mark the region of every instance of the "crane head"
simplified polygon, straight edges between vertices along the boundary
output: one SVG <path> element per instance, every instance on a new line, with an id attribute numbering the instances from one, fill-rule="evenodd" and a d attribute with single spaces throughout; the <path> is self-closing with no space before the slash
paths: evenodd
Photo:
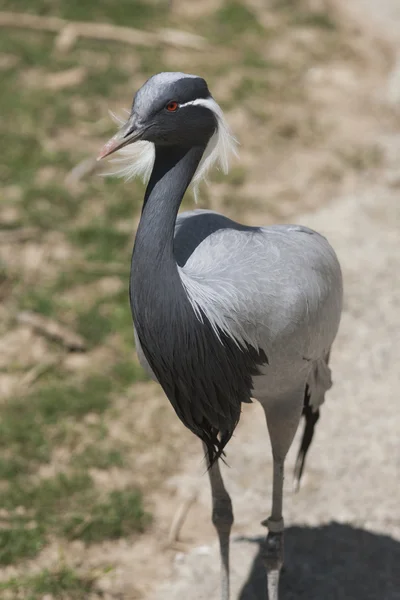
<path id="1" fill-rule="evenodd" d="M 121 150 L 121 157 L 118 161 L 126 163 L 114 173 L 131 178 L 141 174 L 146 179 L 150 173 L 154 162 L 154 146 L 180 146 L 189 148 L 195 146 L 204 146 L 205 150 L 202 161 L 193 180 L 195 187 L 205 176 L 211 166 L 218 160 L 223 171 L 227 173 L 229 155 L 236 152 L 236 140 L 232 135 L 220 107 L 212 97 L 205 80 L 198 76 L 172 72 L 164 72 L 153 76 L 136 92 L 127 121 L 118 120 L 120 127 L 116 134 L 106 143 L 99 155 L 99 160 Z"/>

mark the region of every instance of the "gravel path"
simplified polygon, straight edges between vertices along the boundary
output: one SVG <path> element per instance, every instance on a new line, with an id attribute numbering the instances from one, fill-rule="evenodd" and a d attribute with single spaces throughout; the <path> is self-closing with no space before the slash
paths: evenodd
<path id="1" fill-rule="evenodd" d="M 336 249 L 342 264 L 345 281 L 345 308 L 339 335 L 332 357 L 334 388 L 329 392 L 309 458 L 302 488 L 298 494 L 291 493 L 291 475 L 298 439 L 288 456 L 285 505 L 286 537 L 286 565 L 281 584 L 281 600 L 400 600 L 400 441 L 399 383 L 400 307 L 400 130 L 377 140 L 385 150 L 385 163 L 378 181 L 355 180 L 351 191 L 313 214 L 305 214 L 298 221 L 325 234 Z M 224 468 L 226 482 L 234 503 L 235 523 L 232 547 L 232 598 L 236 600 L 266 600 L 264 574 L 258 559 L 260 536 L 265 533 L 259 522 L 268 516 L 271 490 L 271 460 L 267 433 L 260 407 L 256 404 L 246 408 L 238 430 L 228 449 L 229 468 Z M 200 455 L 189 459 L 183 472 L 170 483 L 187 493 L 195 486 L 199 494 L 182 532 L 182 537 L 198 541 L 188 552 L 177 552 L 169 579 L 154 591 L 150 600 L 213 600 L 219 598 L 218 553 L 213 530 L 209 522 L 210 503 L 207 477 L 201 477 Z M 387 23 L 388 37 L 397 28 L 400 49 L 400 1 L 357 0 L 371 20 L 379 16 L 382 27 Z"/>

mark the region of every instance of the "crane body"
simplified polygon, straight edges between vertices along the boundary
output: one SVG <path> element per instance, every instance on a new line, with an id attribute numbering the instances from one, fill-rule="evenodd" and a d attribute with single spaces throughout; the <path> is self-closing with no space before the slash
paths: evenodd
<path id="1" fill-rule="evenodd" d="M 329 354 L 339 326 L 342 303 L 342 277 L 336 255 L 324 237 L 305 227 L 294 225 L 252 227 L 239 224 L 213 211 L 195 210 L 177 214 L 188 184 L 199 181 L 217 159 L 227 167 L 227 155 L 234 145 L 221 110 L 212 98 L 204 79 L 179 73 L 162 73 L 151 78 L 136 94 L 129 119 L 105 147 L 100 158 L 122 148 L 128 161 L 124 175 L 151 172 L 133 250 L 130 283 L 130 297 L 138 355 L 144 368 L 163 388 L 181 421 L 203 442 L 208 461 L 213 507 L 212 518 L 220 540 L 222 600 L 229 599 L 229 538 L 233 520 L 232 504 L 220 473 L 218 461 L 240 418 L 241 405 L 255 398 L 263 405 L 273 454 L 273 496 L 270 516 L 263 522 L 269 530 L 265 545 L 269 600 L 278 600 L 279 573 L 283 562 L 283 513 L 282 508 L 284 461 L 303 413 L 306 423 L 294 476 L 298 484 L 325 392 L 331 387 Z M 133 165 L 130 148 L 143 141 L 147 144 Z"/>

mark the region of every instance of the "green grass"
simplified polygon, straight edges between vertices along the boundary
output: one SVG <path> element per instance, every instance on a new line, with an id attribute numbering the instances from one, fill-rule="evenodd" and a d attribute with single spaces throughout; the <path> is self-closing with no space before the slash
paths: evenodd
<path id="1" fill-rule="evenodd" d="M 60 600 L 66 599 L 73 600 L 85 600 L 93 589 L 94 580 L 87 576 L 82 576 L 73 570 L 67 567 L 61 567 L 56 570 L 51 571 L 46 569 L 34 575 L 9 579 L 0 583 L 0 590 L 7 594 L 5 597 L 9 600 L 41 600 L 45 595 L 49 595 Z"/>
<path id="2" fill-rule="evenodd" d="M 218 25 L 219 33 L 225 36 L 229 37 L 251 32 L 261 33 L 263 29 L 259 23 L 255 15 L 248 6 L 240 2 L 230 1 L 232 2 L 225 2 L 223 6 L 218 10 L 216 17 L 216 24 Z"/>
<path id="3" fill-rule="evenodd" d="M 116 198 L 116 202 L 110 203 L 106 208 L 106 218 L 108 222 L 117 222 L 121 220 L 130 219 L 134 216 L 135 208 L 131 193 L 124 194 L 119 192 L 119 195 L 115 194 Z M 111 190 L 117 186 L 121 187 L 121 180 L 109 178 L 110 179 L 105 180 L 106 184 L 106 193 L 109 194 Z M 131 188 L 132 184 L 128 187 Z"/>
<path id="4" fill-rule="evenodd" d="M 99 457 L 95 455 L 93 448 L 92 454 L 87 453 L 84 460 L 78 461 L 79 467 L 69 473 L 59 473 L 52 477 L 35 482 L 25 477 L 16 477 L 10 481 L 8 487 L 2 494 L 2 507 L 8 514 L 5 527 L 0 528 L 0 564 L 11 564 L 21 559 L 34 557 L 45 545 L 50 535 L 57 535 L 72 540 L 78 538 L 89 544 L 142 532 L 150 522 L 150 516 L 144 509 L 140 492 L 132 489 L 112 491 L 100 501 L 93 481 L 86 469 L 95 467 L 104 469 L 123 464 L 121 455 L 116 451 L 101 454 L 106 461 L 99 466 Z"/>
<path id="5" fill-rule="evenodd" d="M 8 456 L 8 457 L 4 456 L 0 458 L 0 480 L 8 480 L 14 478 L 18 476 L 26 473 L 26 464 L 21 457 L 17 456 L 18 457 Z"/>
<path id="6" fill-rule="evenodd" d="M 117 4 L 112 0 L 102 0 L 96 4 L 96 11 L 93 10 L 93 6 L 89 3 L 78 0 L 70 0 L 66 2 L 54 2 L 50 0 L 36 0 L 32 3 L 28 0 L 18 0 L 18 10 L 43 15 L 55 15 L 67 19 L 106 22 L 110 22 L 124 26 L 139 28 L 155 26 L 162 23 L 166 13 L 167 3 L 163 0 L 148 3 L 144 0 L 120 0 Z M 1 4 L 2 10 L 16 10 L 15 0 L 2 0 Z"/>
<path id="7" fill-rule="evenodd" d="M 129 359 L 130 353 L 129 348 L 132 349 L 134 344 L 133 327 L 132 319 L 128 296 L 128 287 L 115 297 L 115 304 L 106 303 L 104 309 L 107 316 L 110 321 L 112 330 L 119 332 L 121 339 L 124 343 L 123 350 L 126 354 L 124 359 Z M 135 378 L 139 380 L 143 378 L 143 372 L 136 370 L 136 374 Z M 126 365 L 126 360 L 124 361 Z"/>
<path id="8" fill-rule="evenodd" d="M 33 483 L 23 478 L 14 480 L 12 485 L 3 493 L 2 499 L 3 505 L 6 510 L 12 511 L 19 507 L 24 507 L 35 514 L 43 522 L 51 521 L 56 512 L 61 516 L 63 512 L 74 497 L 78 494 L 83 495 L 83 493 L 92 488 L 93 483 L 88 473 L 76 472 L 69 475 L 64 473 L 60 473 L 53 477 L 40 480 L 38 483 Z"/>
<path id="9" fill-rule="evenodd" d="M 51 317 L 56 314 L 58 306 L 57 300 L 52 293 L 52 289 L 38 289 L 35 285 L 35 287 L 25 289 L 24 293 L 20 296 L 20 309 L 37 312 L 45 316 Z"/>
<path id="10" fill-rule="evenodd" d="M 89 472 L 92 468 L 105 470 L 124 467 L 124 447 L 116 441 L 109 445 L 107 426 L 101 420 L 82 429 L 82 419 L 87 415 L 98 415 L 100 419 L 111 407 L 111 395 L 137 379 L 137 366 L 118 360 L 108 374 L 93 375 L 76 384 L 66 384 L 61 374 L 51 377 L 51 381 L 25 397 L 11 399 L 3 405 L 0 426 L 0 480 L 3 484 L 0 507 L 8 513 L 6 527 L 0 529 L 0 564 L 11 564 L 19 560 L 34 557 L 46 544 L 50 536 L 56 535 L 70 539 L 80 538 L 89 543 L 142 531 L 149 522 L 149 517 L 143 507 L 140 493 L 135 490 L 112 492 L 101 501 Z M 51 477 L 38 479 L 34 476 L 38 467 L 51 461 L 55 451 L 61 447 L 69 448 L 70 456 L 64 470 Z M 85 439 L 85 449 L 77 452 L 73 449 L 82 445 Z M 78 424 L 82 431 L 75 430 Z"/>
<path id="11" fill-rule="evenodd" d="M 72 458 L 72 464 L 81 469 L 95 468 L 105 470 L 115 467 L 124 467 L 125 463 L 123 453 L 117 449 L 105 449 L 100 446 L 100 443 L 95 443 L 88 446 L 81 452 Z"/>
<path id="12" fill-rule="evenodd" d="M 30 463 L 39 462 L 47 462 L 50 458 L 50 444 L 41 421 L 37 417 L 32 410 L 24 411 L 25 406 L 19 402 L 11 402 L 5 404 L 2 408 L 2 418 L 0 422 L 0 451 L 5 452 L 12 451 L 22 462 L 20 468 L 28 468 Z"/>
<path id="13" fill-rule="evenodd" d="M 248 48 L 243 52 L 242 63 L 244 66 L 249 67 L 260 69 L 260 75 L 263 77 L 269 68 L 278 69 L 280 65 L 275 62 L 276 61 L 268 60 L 259 54 L 256 49 Z"/>
<path id="14" fill-rule="evenodd" d="M 110 405 L 110 397 L 112 382 L 110 377 L 97 375 L 89 378 L 79 385 L 66 385 L 63 379 L 40 387 L 37 391 L 24 398 L 10 400 L 3 405 L 0 426 L 0 451 L 14 454 L 18 461 L 18 470 L 27 470 L 28 466 L 49 461 L 54 444 L 51 434 L 51 428 L 59 425 L 67 418 L 72 418 L 78 421 L 88 413 L 103 413 Z M 3 457 L 3 472 L 16 467 L 7 466 L 7 460 Z"/>
<path id="15" fill-rule="evenodd" d="M 27 224 L 40 228 L 44 231 L 53 231 L 55 222 L 61 224 L 66 223 L 75 218 L 79 212 L 79 204 L 76 199 L 72 197 L 65 188 L 58 184 L 49 183 L 41 186 L 33 183 L 28 193 L 24 195 L 21 204 L 21 211 L 24 213 Z M 68 162 L 64 160 L 64 168 Z M 61 176 L 55 174 L 56 179 Z M 60 156 L 56 160 L 62 160 Z"/>
<path id="16" fill-rule="evenodd" d="M 8 511 L 9 517 L 5 527 L 0 530 L 0 564 L 11 564 L 19 560 L 34 557 L 46 544 L 49 534 L 59 529 L 67 511 L 71 505 L 84 500 L 89 501 L 87 492 L 93 488 L 92 480 L 87 474 L 78 472 L 71 475 L 61 473 L 54 477 L 35 483 L 25 477 L 16 477 L 9 481 L 8 488 L 2 493 L 2 509 Z M 26 511 L 21 515 L 21 508 Z"/>
<path id="17" fill-rule="evenodd" d="M 44 547 L 46 543 L 46 538 L 43 526 L 36 525 L 32 526 L 17 520 L 13 520 L 5 529 L 2 525 L 0 532 L 0 565 L 7 565 L 12 564 L 22 559 L 34 558 Z"/>
<path id="18" fill-rule="evenodd" d="M 130 535 L 130 534 L 144 531 L 150 520 L 149 516 L 143 509 L 142 500 L 140 495 L 137 491 L 126 490 L 111 492 L 106 501 L 93 504 L 90 513 L 76 514 L 66 521 L 63 527 L 63 534 L 70 539 L 80 539 L 88 543 L 93 543 L 101 541 L 104 539 L 112 539 Z"/>
<path id="19" fill-rule="evenodd" d="M 124 232 L 119 231 L 114 228 L 103 223 L 99 223 L 84 227 L 74 231 L 71 231 L 69 237 L 74 244 L 83 248 L 88 259 L 103 261 L 111 261 L 116 259 L 120 256 L 121 250 L 127 248 L 128 241 L 132 236 Z M 128 260 L 128 249 L 126 253 Z"/>
<path id="20" fill-rule="evenodd" d="M 116 362 L 112 370 L 112 374 L 113 378 L 119 382 L 121 386 L 127 387 L 131 385 L 136 382 L 141 381 L 147 380 L 147 376 L 141 367 L 137 363 L 133 363 L 133 361 L 121 359 L 120 361 Z"/>
<path id="21" fill-rule="evenodd" d="M 65 417 L 72 417 L 79 419 L 90 412 L 103 413 L 110 403 L 111 382 L 109 377 L 100 374 L 92 376 L 87 379 L 80 385 L 66 385 L 62 380 L 61 384 L 54 384 L 43 387 L 37 392 L 33 394 L 28 398 L 21 401 L 20 408 L 25 407 L 25 415 L 28 411 L 36 414 L 45 424 L 53 424 Z"/>
<path id="22" fill-rule="evenodd" d="M 91 346 L 94 346 L 101 343 L 113 330 L 110 320 L 102 312 L 103 303 L 97 303 L 88 309 L 78 313 L 77 325 L 77 329 L 79 332 Z"/>
<path id="23" fill-rule="evenodd" d="M 235 96 L 238 101 L 242 101 L 247 98 L 262 97 L 268 94 L 271 87 L 267 79 L 262 79 L 258 80 L 245 76 L 244 77 L 236 88 L 235 92 Z"/>

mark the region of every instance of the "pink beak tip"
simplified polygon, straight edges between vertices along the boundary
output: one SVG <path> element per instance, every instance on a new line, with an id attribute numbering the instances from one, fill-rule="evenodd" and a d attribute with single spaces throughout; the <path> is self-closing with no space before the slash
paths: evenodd
<path id="1" fill-rule="evenodd" d="M 100 152 L 96 160 L 99 161 L 104 158 L 110 154 L 116 149 L 117 145 L 114 139 L 110 139 L 104 146 Z"/>
<path id="2" fill-rule="evenodd" d="M 102 149 L 98 155 L 96 160 L 99 161 L 106 157 L 108 153 L 108 148 L 106 146 L 102 148 Z"/>

